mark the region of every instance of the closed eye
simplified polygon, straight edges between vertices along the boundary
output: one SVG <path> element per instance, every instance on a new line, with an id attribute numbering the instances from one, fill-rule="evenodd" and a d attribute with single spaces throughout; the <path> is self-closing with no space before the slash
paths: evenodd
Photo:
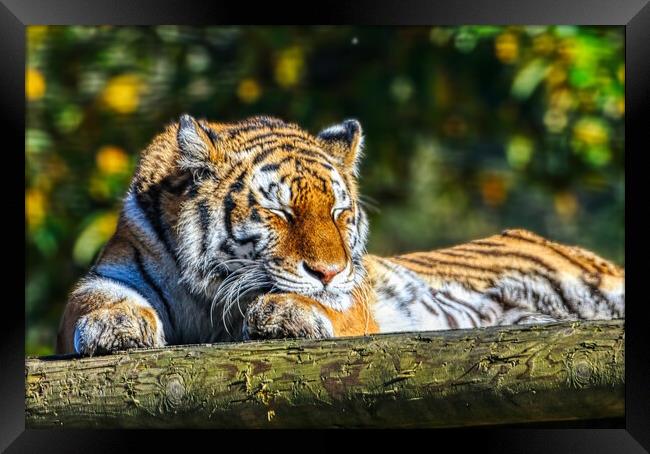
<path id="1" fill-rule="evenodd" d="M 268 210 L 274 214 L 282 218 L 288 222 L 293 222 L 294 217 L 293 213 L 286 209 L 273 209 L 269 208 Z"/>
<path id="2" fill-rule="evenodd" d="M 351 207 L 341 207 L 337 208 L 334 208 L 332 211 L 332 216 L 334 220 L 338 219 L 338 218 L 343 212 L 351 210 Z"/>

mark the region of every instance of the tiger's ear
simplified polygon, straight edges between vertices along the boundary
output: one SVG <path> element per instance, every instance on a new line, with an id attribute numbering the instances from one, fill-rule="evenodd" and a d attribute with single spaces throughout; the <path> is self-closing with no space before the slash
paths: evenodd
<path id="1" fill-rule="evenodd" d="M 196 121 L 191 115 L 184 114 L 180 116 L 177 137 L 178 144 L 180 151 L 179 166 L 184 169 L 194 172 L 210 169 L 221 158 L 221 154 L 218 149 L 218 137 L 215 131 L 209 128 L 206 124 L 201 121 Z"/>
<path id="2" fill-rule="evenodd" d="M 363 138 L 361 126 L 357 120 L 349 119 L 339 124 L 331 126 L 320 132 L 317 136 L 326 152 L 340 162 L 346 169 L 350 169 L 355 176 L 357 175 L 359 158 L 360 160 L 363 144 Z"/>

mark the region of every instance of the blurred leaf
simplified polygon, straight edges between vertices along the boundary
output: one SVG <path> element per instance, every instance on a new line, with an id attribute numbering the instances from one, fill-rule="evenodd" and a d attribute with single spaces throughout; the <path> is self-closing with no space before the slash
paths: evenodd
<path id="1" fill-rule="evenodd" d="M 461 52 L 468 53 L 472 51 L 475 47 L 478 41 L 476 34 L 469 28 L 461 28 L 459 32 L 456 34 L 454 43 L 456 48 Z"/>
<path id="2" fill-rule="evenodd" d="M 66 106 L 58 113 L 55 121 L 57 126 L 60 131 L 65 133 L 69 133 L 77 129 L 83 118 L 83 113 L 81 109 L 77 106 L 72 104 Z"/>
<path id="3" fill-rule="evenodd" d="M 611 152 L 608 147 L 596 145 L 597 146 L 590 146 L 587 148 L 585 153 L 586 159 L 592 166 L 597 167 L 602 167 L 610 162 L 611 158 Z"/>
<path id="4" fill-rule="evenodd" d="M 93 217 L 90 222 L 82 231 L 75 243 L 72 253 L 74 259 L 77 264 L 81 266 L 88 266 L 95 255 L 115 231 L 118 217 L 115 212 L 108 212 Z"/>
<path id="5" fill-rule="evenodd" d="M 507 158 L 510 165 L 516 169 L 521 169 L 527 165 L 532 157 L 534 149 L 533 147 L 533 143 L 528 137 L 519 135 L 513 137 L 509 142 L 506 151 Z"/>
<path id="6" fill-rule="evenodd" d="M 593 72 L 583 68 L 577 67 L 573 67 L 569 72 L 569 77 L 570 83 L 574 86 L 578 88 L 585 88 L 590 86 L 594 84 L 595 78 Z"/>
<path id="7" fill-rule="evenodd" d="M 396 100 L 400 103 L 404 103 L 410 99 L 413 93 L 413 85 L 409 79 L 403 76 L 397 78 L 393 80 L 390 90 L 395 100 Z"/>
<path id="8" fill-rule="evenodd" d="M 26 131 L 26 150 L 28 154 L 34 154 L 43 152 L 47 150 L 51 145 L 51 140 L 49 135 L 43 130 L 37 129 L 28 128 Z"/>
<path id="9" fill-rule="evenodd" d="M 521 68 L 516 75 L 512 84 L 511 92 L 514 97 L 520 99 L 527 99 L 533 92 L 544 78 L 548 71 L 548 67 L 542 59 L 536 59 L 531 61 Z"/>

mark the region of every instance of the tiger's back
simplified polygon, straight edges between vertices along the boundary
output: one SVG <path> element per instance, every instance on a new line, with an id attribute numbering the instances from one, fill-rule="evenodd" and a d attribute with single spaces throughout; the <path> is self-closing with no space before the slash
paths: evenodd
<path id="1" fill-rule="evenodd" d="M 374 277 L 377 289 L 384 299 L 393 299 L 393 306 L 403 309 L 390 315 L 379 310 L 379 317 L 393 324 L 396 319 L 409 318 L 409 312 L 425 322 L 413 322 L 417 329 L 437 329 L 426 319 L 435 318 L 445 320 L 448 328 L 473 327 L 500 324 L 532 323 L 571 319 L 607 319 L 624 317 L 624 269 L 582 248 L 555 243 L 526 230 L 512 229 L 491 237 L 433 251 L 411 253 L 388 258 L 372 257 L 370 267 L 375 268 Z M 402 276 L 392 283 L 384 277 L 389 273 Z M 433 316 L 416 315 L 423 310 Z M 409 305 L 407 300 L 418 301 Z"/>

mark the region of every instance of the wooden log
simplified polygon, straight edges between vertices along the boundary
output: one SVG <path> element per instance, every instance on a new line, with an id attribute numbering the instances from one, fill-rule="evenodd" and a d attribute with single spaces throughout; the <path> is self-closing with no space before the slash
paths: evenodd
<path id="1" fill-rule="evenodd" d="M 92 358 L 47 357 L 26 359 L 26 424 L 28 428 L 58 427 L 93 428 L 124 427 L 128 428 L 215 427 L 232 428 L 345 427 L 447 427 L 624 417 L 624 321 L 614 320 L 429 332 L 391 334 L 324 340 L 282 340 L 228 344 L 177 346 L 160 349 L 141 349 Z"/>

